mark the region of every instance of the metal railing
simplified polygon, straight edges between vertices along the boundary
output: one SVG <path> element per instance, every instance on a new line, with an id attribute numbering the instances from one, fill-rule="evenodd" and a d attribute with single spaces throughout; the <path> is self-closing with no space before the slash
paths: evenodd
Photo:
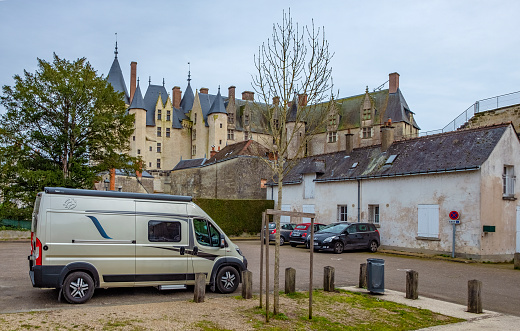
<path id="1" fill-rule="evenodd" d="M 452 121 L 441 129 L 423 132 L 420 132 L 419 136 L 426 136 L 446 132 L 455 131 L 463 126 L 477 113 L 515 105 L 520 103 L 520 91 L 514 92 L 493 97 L 476 101 L 474 104 L 469 107 Z"/>

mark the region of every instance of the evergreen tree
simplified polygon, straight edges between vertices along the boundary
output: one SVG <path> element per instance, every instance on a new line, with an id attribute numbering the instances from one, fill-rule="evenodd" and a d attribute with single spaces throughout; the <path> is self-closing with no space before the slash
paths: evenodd
<path id="1" fill-rule="evenodd" d="M 103 76 L 99 76 L 87 60 L 83 57 L 73 62 L 59 58 L 55 53 L 52 63 L 38 58 L 38 68 L 35 73 L 24 71 L 24 76 L 14 75 L 15 86 L 2 86 L 3 93 L 0 100 L 7 112 L 1 116 L 0 127 L 0 190 L 2 197 L 0 208 L 0 218 L 29 219 L 36 194 L 46 186 L 52 186 L 91 189 L 100 172 L 113 168 L 137 170 L 137 160 L 128 156 L 125 152 L 129 149 L 129 138 L 133 131 L 134 116 L 127 113 L 122 93 L 116 92 Z"/>

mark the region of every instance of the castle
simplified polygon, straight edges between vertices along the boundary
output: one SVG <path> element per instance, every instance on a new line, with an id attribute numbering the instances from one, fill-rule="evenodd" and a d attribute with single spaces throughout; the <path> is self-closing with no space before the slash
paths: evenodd
<path id="1" fill-rule="evenodd" d="M 209 94 L 209 88 L 200 88 L 194 92 L 191 86 L 191 77 L 188 72 L 188 83 L 183 94 L 179 86 L 174 86 L 170 95 L 164 85 L 153 85 L 150 81 L 143 98 L 140 83 L 137 79 L 137 62 L 131 62 L 130 94 L 128 92 L 117 56 L 117 44 L 115 57 L 109 72 L 107 79 L 116 91 L 124 93 L 129 113 L 135 114 L 135 130 L 130 142 L 130 155 L 142 158 L 146 169 L 150 171 L 170 171 L 182 160 L 208 158 L 228 145 L 247 140 L 254 140 L 266 146 L 267 142 L 272 141 L 260 115 L 253 109 L 254 92 L 243 91 L 240 99 L 235 96 L 235 86 L 229 86 L 227 96 L 223 96 L 219 88 L 217 94 Z M 335 152 L 346 149 L 373 145 L 381 143 L 381 125 L 392 122 L 395 138 L 418 135 L 419 129 L 399 87 L 399 73 L 390 73 L 389 78 L 389 89 L 377 89 L 369 93 L 368 86 L 363 94 L 334 100 L 334 106 L 330 107 L 326 127 L 314 137 L 306 149 L 306 156 Z M 306 95 L 299 95 L 296 107 L 306 106 Z"/>

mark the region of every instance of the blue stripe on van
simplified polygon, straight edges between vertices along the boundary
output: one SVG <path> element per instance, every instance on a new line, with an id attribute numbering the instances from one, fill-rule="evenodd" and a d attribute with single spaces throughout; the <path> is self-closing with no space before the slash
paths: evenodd
<path id="1" fill-rule="evenodd" d="M 108 236 L 98 220 L 95 217 L 91 216 L 86 216 L 91 219 L 94 224 L 102 237 L 106 239 L 114 239 Z"/>

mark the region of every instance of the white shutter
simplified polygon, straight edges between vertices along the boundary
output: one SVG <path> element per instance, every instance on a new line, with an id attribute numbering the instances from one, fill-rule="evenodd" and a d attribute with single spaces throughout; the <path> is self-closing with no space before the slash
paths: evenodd
<path id="1" fill-rule="evenodd" d="M 439 237 L 439 205 L 418 205 L 418 237 Z"/>
<path id="2" fill-rule="evenodd" d="M 315 213 L 315 205 L 303 205 L 302 208 L 303 212 L 306 213 Z M 302 221 L 304 223 L 310 222 L 312 220 L 309 218 L 303 218 Z"/>
<path id="3" fill-rule="evenodd" d="M 290 216 L 281 216 L 280 219 L 280 223 L 290 223 Z M 289 211 L 291 210 L 290 205 L 285 204 L 287 205 L 282 204 L 281 206 L 281 210 L 284 211 Z"/>

